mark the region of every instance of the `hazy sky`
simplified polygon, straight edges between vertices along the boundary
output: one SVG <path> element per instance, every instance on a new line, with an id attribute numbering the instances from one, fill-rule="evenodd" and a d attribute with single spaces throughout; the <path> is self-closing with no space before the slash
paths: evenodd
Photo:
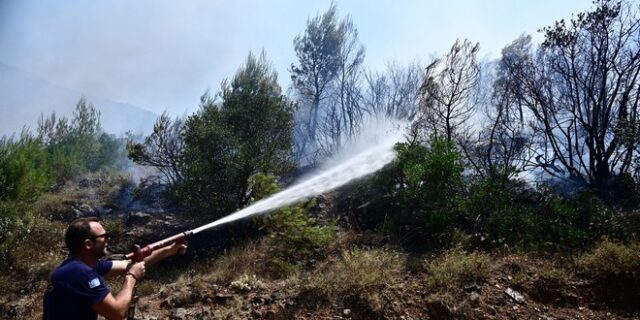
<path id="1" fill-rule="evenodd" d="M 223 78 L 231 78 L 251 50 L 257 52 L 264 49 L 278 72 L 280 84 L 286 88 L 289 84 L 289 74 L 287 70 L 295 58 L 292 42 L 294 37 L 304 31 L 308 18 L 325 11 L 330 6 L 330 0 L 314 1 L 290 0 L 252 1 L 246 0 L 224 1 L 202 0 L 167 1 L 153 0 L 99 0 L 79 1 L 57 0 L 0 0 L 0 62 L 19 68 L 53 83 L 91 95 L 134 104 L 159 113 L 165 109 L 174 114 L 196 111 L 200 95 L 208 88 L 216 93 Z M 393 60 L 403 63 L 418 59 L 425 62 L 434 54 L 441 54 L 447 51 L 456 38 L 467 38 L 481 45 L 481 56 L 498 57 L 501 48 L 523 33 L 533 34 L 535 39 L 540 39 L 537 30 L 558 20 L 587 9 L 591 6 L 591 0 L 386 0 L 382 1 L 344 0 L 337 2 L 340 17 L 350 14 L 366 48 L 365 64 L 369 69 L 382 70 L 387 62 Z"/>

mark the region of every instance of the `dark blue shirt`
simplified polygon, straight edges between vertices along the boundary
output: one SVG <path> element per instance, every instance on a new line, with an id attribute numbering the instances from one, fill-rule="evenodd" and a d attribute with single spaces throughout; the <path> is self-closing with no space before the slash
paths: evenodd
<path id="1" fill-rule="evenodd" d="M 51 276 L 49 285 L 44 297 L 43 314 L 43 320 L 55 320 L 59 319 L 72 320 L 97 320 L 97 314 L 91 308 L 91 306 L 102 301 L 110 292 L 102 276 L 106 274 L 112 267 L 112 261 L 99 261 L 94 269 L 79 260 L 70 257 L 54 270 Z"/>

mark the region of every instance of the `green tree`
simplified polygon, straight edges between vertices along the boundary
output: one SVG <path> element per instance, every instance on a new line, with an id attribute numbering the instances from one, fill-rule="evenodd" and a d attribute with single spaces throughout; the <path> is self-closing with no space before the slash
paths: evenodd
<path id="1" fill-rule="evenodd" d="M 181 157 L 184 164 L 183 181 L 178 184 L 177 193 L 178 197 L 190 204 L 208 209 L 217 217 L 244 206 L 249 201 L 248 186 L 249 177 L 259 172 L 277 175 L 285 174 L 291 167 L 293 112 L 293 105 L 286 99 L 277 83 L 277 76 L 263 53 L 259 59 L 250 53 L 245 63 L 237 72 L 230 84 L 225 80 L 222 85 L 222 103 L 217 103 L 206 95 L 201 100 L 201 107 L 199 111 L 185 120 L 184 145 Z"/>
<path id="2" fill-rule="evenodd" d="M 121 155 L 119 151 L 121 144 L 116 138 L 103 132 L 100 123 L 100 112 L 82 96 L 77 104 L 71 120 L 64 117 L 57 118 L 54 112 L 48 117 L 41 116 L 38 122 L 38 138 L 45 145 L 50 157 L 49 162 L 58 182 L 62 182 L 76 174 L 85 170 L 96 171 L 100 169 L 113 166 Z"/>

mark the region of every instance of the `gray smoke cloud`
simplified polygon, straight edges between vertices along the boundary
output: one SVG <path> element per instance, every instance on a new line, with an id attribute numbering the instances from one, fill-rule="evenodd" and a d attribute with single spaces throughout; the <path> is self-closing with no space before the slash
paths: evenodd
<path id="1" fill-rule="evenodd" d="M 329 7 L 331 0 L 313 1 L 284 0 L 264 1 L 209 1 L 103 0 L 81 1 L 0 0 L 0 62 L 18 68 L 52 83 L 84 94 L 132 104 L 160 113 L 166 109 L 173 115 L 196 110 L 200 96 L 208 88 L 217 93 L 221 80 L 232 77 L 250 51 L 258 52 L 264 49 L 278 71 L 280 84 L 286 89 L 290 81 L 287 70 L 295 59 L 292 41 L 295 36 L 303 32 L 308 18 L 323 12 Z M 447 51 L 456 38 L 467 38 L 481 43 L 483 53 L 499 54 L 500 48 L 524 32 L 534 33 L 538 29 L 589 7 L 590 0 L 543 0 L 531 2 L 505 0 L 487 1 L 464 0 L 438 1 L 385 1 L 345 0 L 337 2 L 340 16 L 350 15 L 358 28 L 361 41 L 368 48 L 365 64 L 368 68 L 383 70 L 386 62 L 393 59 L 403 62 Z"/>

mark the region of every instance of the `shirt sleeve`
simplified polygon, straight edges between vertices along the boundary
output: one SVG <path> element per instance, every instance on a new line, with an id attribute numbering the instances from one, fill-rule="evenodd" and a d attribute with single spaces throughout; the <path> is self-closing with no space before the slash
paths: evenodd
<path id="1" fill-rule="evenodd" d="M 111 269 L 113 265 L 113 263 L 112 261 L 104 260 L 99 260 L 97 265 L 96 268 L 95 268 L 99 275 L 103 276 L 107 274 Z"/>
<path id="2" fill-rule="evenodd" d="M 88 305 L 93 305 L 100 302 L 108 295 L 110 291 L 105 284 L 104 280 L 96 270 L 89 270 L 78 274 L 70 284 L 69 289 L 71 290 L 81 303 Z"/>

